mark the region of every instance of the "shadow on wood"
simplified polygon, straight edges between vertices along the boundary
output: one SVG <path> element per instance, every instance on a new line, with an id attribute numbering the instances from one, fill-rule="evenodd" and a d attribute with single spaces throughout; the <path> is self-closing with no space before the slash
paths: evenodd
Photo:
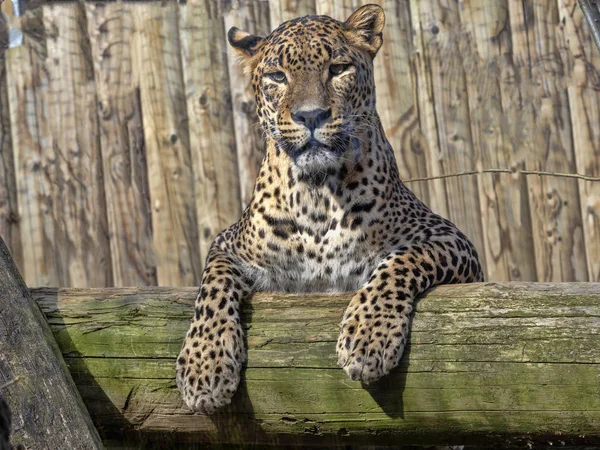
<path id="1" fill-rule="evenodd" d="M 86 392 L 86 403 L 92 401 L 103 406 L 102 416 L 111 416 L 111 422 L 110 429 L 107 429 L 103 420 L 97 416 L 94 417 L 94 424 L 103 437 L 112 437 L 117 436 L 121 439 L 128 437 L 132 444 L 136 439 L 134 428 L 130 422 L 126 419 L 122 411 L 114 405 L 101 386 L 96 380 L 93 373 L 88 367 L 85 359 L 79 357 L 77 367 L 77 381 L 78 389 Z M 57 311 L 59 307 L 57 303 L 58 297 L 58 288 L 48 288 L 46 291 L 45 301 L 46 311 Z M 69 333 L 61 333 L 61 347 L 76 348 L 76 344 L 71 339 Z M 58 330 L 65 329 L 67 326 L 60 316 L 54 316 L 51 321 L 54 332 Z M 75 351 L 65 355 L 68 358 L 76 358 L 80 355 Z"/>

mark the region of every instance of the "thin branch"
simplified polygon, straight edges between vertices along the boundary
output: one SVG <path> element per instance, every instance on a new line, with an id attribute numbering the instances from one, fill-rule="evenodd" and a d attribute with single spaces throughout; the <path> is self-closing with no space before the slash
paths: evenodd
<path id="1" fill-rule="evenodd" d="M 470 171 L 452 174 L 447 174 L 439 176 L 409 179 L 404 181 L 404 183 L 427 181 L 439 179 L 450 178 L 472 175 L 477 175 L 487 173 L 503 173 L 527 175 L 549 176 L 558 177 L 579 179 L 587 181 L 600 182 L 600 177 L 596 177 L 575 173 L 577 174 L 551 172 L 545 171 L 523 170 L 516 170 L 492 168 L 490 169 L 484 169 L 480 171 Z"/>
<path id="2" fill-rule="evenodd" d="M 572 178 L 586 180 L 584 181 L 600 182 L 600 177 L 595 177 L 576 173 L 574 174 L 564 173 L 560 173 L 541 171 L 537 171 L 521 170 L 520 173 L 526 175 L 552 176 L 557 177 Z"/>

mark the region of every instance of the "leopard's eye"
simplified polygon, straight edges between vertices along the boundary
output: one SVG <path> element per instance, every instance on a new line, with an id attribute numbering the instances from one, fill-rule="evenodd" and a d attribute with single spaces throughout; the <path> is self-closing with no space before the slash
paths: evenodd
<path id="1" fill-rule="evenodd" d="M 332 76 L 336 76 L 341 74 L 345 72 L 350 66 L 350 64 L 334 64 L 329 67 L 329 71 Z"/>
<path id="2" fill-rule="evenodd" d="M 265 76 L 278 83 L 283 83 L 287 81 L 287 80 L 285 73 L 278 71 L 276 72 L 267 73 Z"/>

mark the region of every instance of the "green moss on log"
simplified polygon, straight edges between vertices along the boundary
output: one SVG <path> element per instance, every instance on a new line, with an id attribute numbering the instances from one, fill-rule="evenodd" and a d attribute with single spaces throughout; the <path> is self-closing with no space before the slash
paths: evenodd
<path id="1" fill-rule="evenodd" d="M 336 365 L 335 346 L 339 321 L 350 295 L 304 295 L 259 294 L 243 310 L 250 356 L 243 383 L 232 405 L 211 418 L 189 413 L 182 404 L 174 382 L 174 361 L 191 318 L 196 288 L 159 288 L 34 290 L 34 294 L 47 317 L 72 374 L 97 426 L 105 437 L 153 440 L 158 437 L 168 446 L 175 442 L 241 442 L 340 444 L 420 444 L 518 442 L 536 440 L 572 443 L 600 442 L 600 284 L 491 283 L 440 287 L 419 301 L 413 321 L 410 344 L 399 368 L 380 382 L 367 387 L 352 381 Z"/>

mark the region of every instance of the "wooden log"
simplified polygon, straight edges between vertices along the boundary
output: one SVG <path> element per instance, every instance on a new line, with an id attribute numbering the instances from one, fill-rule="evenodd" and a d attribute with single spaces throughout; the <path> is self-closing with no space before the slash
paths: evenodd
<path id="1" fill-rule="evenodd" d="M 198 230 L 201 261 L 205 260 L 216 234 L 238 220 L 241 214 L 241 197 L 239 172 L 227 61 L 227 40 L 223 20 L 223 2 L 216 0 L 185 4 L 180 7 L 180 37 L 189 124 L 191 152 L 193 166 L 196 210 L 203 213 L 198 215 Z"/>
<path id="2" fill-rule="evenodd" d="M 192 165 L 180 47 L 178 23 L 178 5 L 174 2 L 159 3 L 153 2 L 140 5 L 130 5 L 133 12 L 135 30 L 133 48 L 134 65 L 140 86 L 152 213 L 154 249 L 157 260 L 157 282 L 162 285 L 194 285 L 201 276 L 201 265 L 194 191 Z"/>
<path id="3" fill-rule="evenodd" d="M 600 443 L 600 341 L 596 335 L 600 324 L 600 284 L 490 283 L 439 287 L 417 302 L 410 341 L 399 368 L 379 382 L 367 387 L 352 381 L 336 365 L 335 345 L 340 319 L 350 294 L 289 295 L 264 293 L 255 296 L 243 311 L 249 350 L 248 368 L 232 404 L 212 417 L 193 414 L 184 408 L 174 381 L 174 362 L 189 323 L 197 288 L 61 289 L 37 289 L 33 295 L 44 311 L 86 405 L 105 439 L 131 438 L 173 447 L 175 442 L 259 443 L 333 446 L 340 444 L 436 444 L 553 442 L 558 443 Z"/>
<path id="4" fill-rule="evenodd" d="M 1 391 L 12 411 L 12 443 L 16 446 L 22 444 L 23 448 L 90 449 L 102 449 L 102 443 L 89 415 L 64 362 L 43 315 L 31 296 L 10 256 L 4 241 L 0 237 L 0 386 L 7 384 Z"/>
<path id="5" fill-rule="evenodd" d="M 157 285 L 155 259 L 152 246 L 152 221 L 147 174 L 146 153 L 139 87 L 139 80 L 135 79 L 132 58 L 133 19 L 130 6 L 120 3 L 103 4 L 88 2 L 85 6 L 98 101 L 97 102 L 100 138 L 109 231 L 113 281 L 115 286 Z"/>

